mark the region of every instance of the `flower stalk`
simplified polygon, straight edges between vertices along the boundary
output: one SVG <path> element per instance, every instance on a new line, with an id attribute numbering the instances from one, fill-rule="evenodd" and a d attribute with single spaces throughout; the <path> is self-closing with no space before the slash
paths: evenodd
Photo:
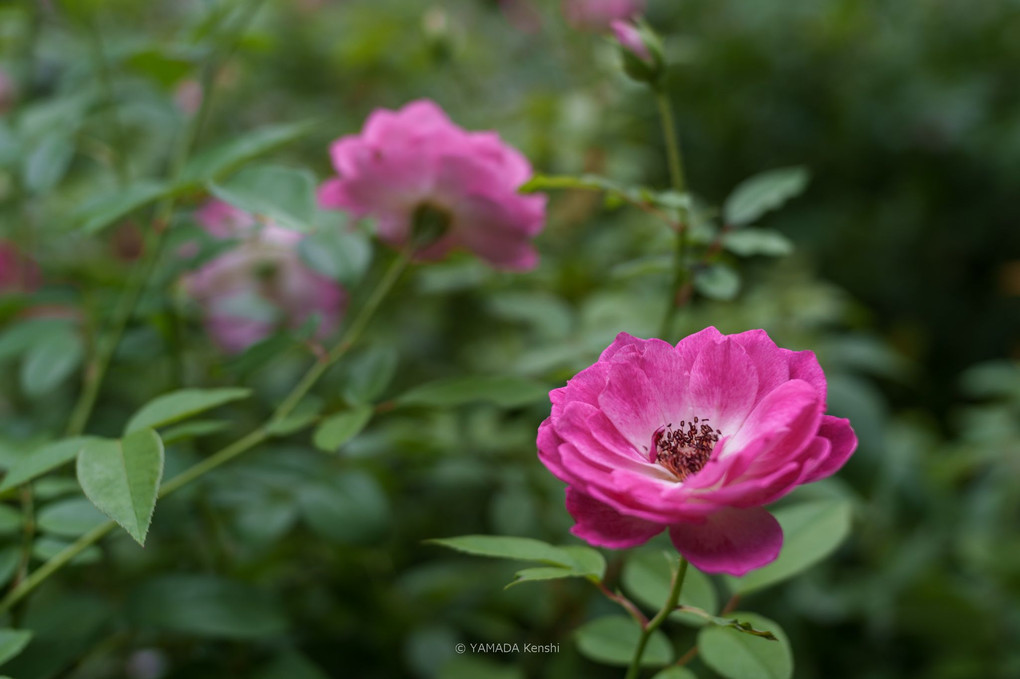
<path id="1" fill-rule="evenodd" d="M 688 567 L 688 561 L 681 556 L 679 560 L 678 568 L 674 574 L 670 591 L 666 602 L 656 615 L 643 627 L 633 658 L 626 675 L 626 679 L 637 679 L 640 671 L 641 661 L 647 644 L 651 636 L 665 621 L 670 614 L 677 607 Z"/>

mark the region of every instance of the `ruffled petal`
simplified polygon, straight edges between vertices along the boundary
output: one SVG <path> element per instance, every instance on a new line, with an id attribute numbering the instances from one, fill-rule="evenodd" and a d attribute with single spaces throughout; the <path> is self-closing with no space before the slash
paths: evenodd
<path id="1" fill-rule="evenodd" d="M 593 545 L 615 549 L 630 548 L 644 543 L 664 530 L 663 525 L 624 515 L 606 504 L 568 486 L 566 490 L 566 508 L 576 522 L 570 532 Z"/>
<path id="2" fill-rule="evenodd" d="M 811 471 L 803 482 L 810 482 L 830 476 L 837 471 L 844 465 L 855 450 L 858 444 L 856 435 L 847 419 L 824 415 L 818 431 L 818 435 L 828 440 L 831 447 L 827 456 Z"/>
<path id="3" fill-rule="evenodd" d="M 725 509 L 709 516 L 704 524 L 678 524 L 670 527 L 669 532 L 671 540 L 680 553 L 700 570 L 709 573 L 724 573 L 739 577 L 754 569 L 767 565 L 777 558 L 782 546 L 783 534 L 778 521 L 765 509 L 758 507 L 745 509 Z"/>
<path id="4" fill-rule="evenodd" d="M 687 414 L 688 421 L 695 416 L 709 420 L 711 427 L 721 429 L 724 434 L 729 434 L 735 430 L 749 413 L 754 405 L 758 387 L 757 371 L 748 354 L 739 343 L 728 337 L 706 344 L 700 351 L 691 368 L 689 387 L 691 409 Z"/>

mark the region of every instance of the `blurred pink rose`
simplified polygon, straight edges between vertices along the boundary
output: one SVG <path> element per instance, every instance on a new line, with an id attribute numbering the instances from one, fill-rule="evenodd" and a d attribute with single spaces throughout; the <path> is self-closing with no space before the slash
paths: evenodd
<path id="1" fill-rule="evenodd" d="M 576 29 L 597 32 L 608 32 L 613 21 L 632 19 L 643 13 L 645 5 L 644 0 L 563 0 L 563 11 L 568 23 Z"/>
<path id="2" fill-rule="evenodd" d="M 639 58 L 648 63 L 651 64 L 653 60 L 652 54 L 643 40 L 639 31 L 634 25 L 629 22 L 621 20 L 614 20 L 611 24 L 612 31 L 621 45 Z"/>
<path id="3" fill-rule="evenodd" d="M 700 570 L 740 575 L 774 561 L 782 547 L 783 533 L 776 519 L 762 506 L 780 498 L 799 485 L 827 477 L 840 469 L 856 448 L 857 439 L 848 421 L 825 414 L 827 383 L 813 352 L 779 349 L 762 329 L 728 336 L 711 327 L 681 340 L 675 347 L 658 339 L 643 340 L 621 333 L 596 362 L 550 393 L 552 412 L 539 428 L 537 444 L 541 460 L 555 476 L 567 483 L 566 506 L 576 523 L 571 532 L 592 544 L 617 549 L 639 545 L 666 529 L 677 550 Z"/>
<path id="4" fill-rule="evenodd" d="M 410 240 L 416 222 L 426 220 L 446 223 L 437 240 L 416 254 L 423 259 L 438 259 L 454 248 L 466 248 L 499 268 L 521 270 L 534 268 L 538 257 L 530 241 L 544 226 L 545 196 L 523 196 L 516 191 L 533 173 L 525 156 L 503 143 L 495 132 L 468 132 L 456 126 L 434 102 L 420 99 L 397 111 L 377 109 L 368 119 L 361 134 L 342 137 L 331 147 L 332 161 L 340 177 L 326 181 L 319 189 L 319 202 L 323 207 L 350 210 L 355 216 L 374 216 L 380 238 L 399 248 Z"/>
<path id="5" fill-rule="evenodd" d="M 41 278 L 37 265 L 23 256 L 18 248 L 13 243 L 6 241 L 0 241 L 0 294 L 15 292 L 30 292 L 39 286 Z"/>
<path id="6" fill-rule="evenodd" d="M 346 306 L 347 294 L 339 284 L 307 267 L 299 257 L 298 246 L 304 235 L 270 224 L 259 225 L 250 215 L 219 201 L 212 201 L 198 212 L 198 220 L 211 234 L 219 238 L 243 238 L 238 246 L 214 259 L 183 279 L 184 290 L 202 306 L 206 328 L 218 345 L 228 352 L 240 352 L 279 329 L 299 327 L 315 313 L 320 319 L 317 337 L 325 337 L 337 327 Z"/>

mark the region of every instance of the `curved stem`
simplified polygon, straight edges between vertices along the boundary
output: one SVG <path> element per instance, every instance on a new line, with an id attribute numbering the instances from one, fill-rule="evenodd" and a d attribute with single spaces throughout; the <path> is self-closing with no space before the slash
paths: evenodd
<path id="1" fill-rule="evenodd" d="M 281 403 L 265 423 L 238 440 L 203 460 L 161 485 L 158 497 L 163 498 L 232 460 L 271 437 L 273 424 L 283 420 L 329 368 L 349 350 L 362 335 L 369 322 L 410 261 L 410 256 L 402 253 L 396 257 L 372 293 L 329 354 L 314 365 Z M 107 521 L 79 538 L 32 573 L 9 592 L 0 602 L 0 616 L 4 614 L 50 576 L 72 560 L 89 546 L 98 541 L 117 525 L 112 521 Z"/>
<path id="2" fill-rule="evenodd" d="M 651 621 L 644 625 L 630 666 L 626 675 L 626 679 L 637 679 L 640 671 L 640 667 L 645 648 L 653 632 L 664 623 L 671 612 L 677 607 L 688 566 L 688 561 L 681 556 L 678 568 L 674 576 L 670 591 L 665 604 Z"/>

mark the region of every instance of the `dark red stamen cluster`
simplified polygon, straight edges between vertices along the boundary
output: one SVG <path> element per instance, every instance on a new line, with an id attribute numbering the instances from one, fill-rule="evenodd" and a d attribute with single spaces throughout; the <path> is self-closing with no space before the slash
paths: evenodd
<path id="1" fill-rule="evenodd" d="M 692 422 L 680 421 L 678 429 L 673 429 L 672 423 L 658 429 L 653 435 L 652 441 L 654 453 L 654 461 L 666 468 L 682 481 L 701 470 L 709 460 L 712 452 L 722 432 L 709 426 L 707 419 L 695 417 Z"/>

